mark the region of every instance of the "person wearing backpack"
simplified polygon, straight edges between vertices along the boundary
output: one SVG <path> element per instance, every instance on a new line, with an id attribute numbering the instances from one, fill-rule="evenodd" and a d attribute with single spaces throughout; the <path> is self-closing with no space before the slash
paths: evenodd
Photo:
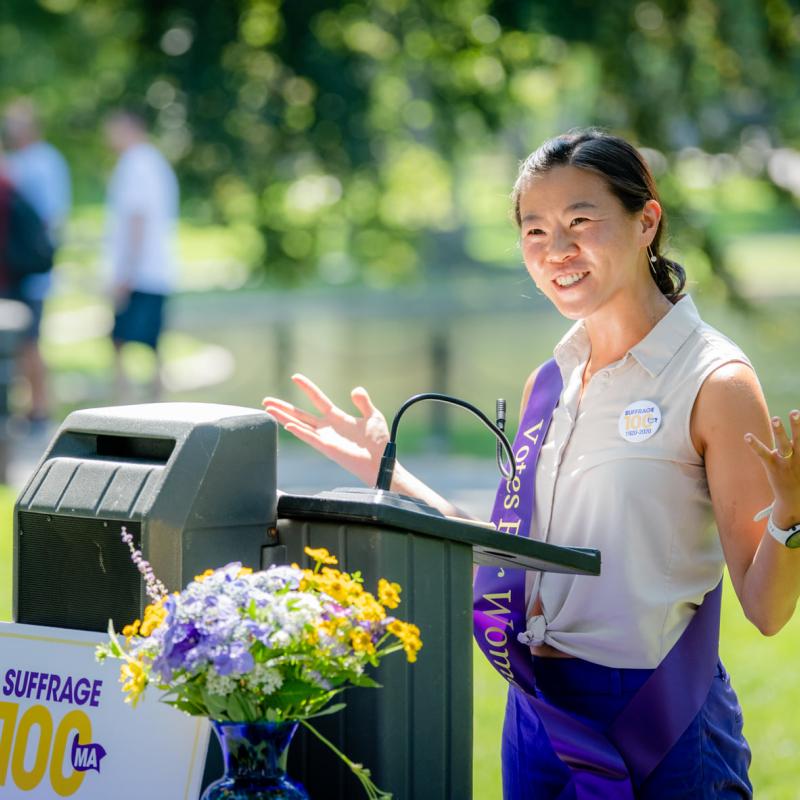
<path id="1" fill-rule="evenodd" d="M 0 170 L 0 297 L 25 302 L 23 287 L 26 279 L 31 276 L 46 274 L 53 268 L 53 248 L 43 222 L 34 209 Z"/>
<path id="2" fill-rule="evenodd" d="M 71 206 L 71 186 L 69 169 L 64 158 L 53 145 L 43 140 L 35 108 L 27 98 L 21 98 L 7 105 L 3 117 L 3 131 L 8 150 L 4 164 L 6 176 L 40 221 L 37 231 L 42 228 L 49 242 L 51 267 L 54 250 L 62 240 L 64 224 Z M 20 278 L 14 293 L 31 309 L 33 320 L 26 336 L 21 355 L 21 368 L 30 386 L 31 399 L 28 415 L 32 430 L 45 427 L 49 417 L 49 400 L 47 386 L 47 371 L 39 347 L 40 328 L 44 304 L 52 289 L 52 277 L 50 268 L 35 268 L 35 264 L 29 264 Z M 49 248 L 44 242 L 39 242 L 43 253 Z M 33 243 L 34 239 L 22 237 L 21 241 Z"/>

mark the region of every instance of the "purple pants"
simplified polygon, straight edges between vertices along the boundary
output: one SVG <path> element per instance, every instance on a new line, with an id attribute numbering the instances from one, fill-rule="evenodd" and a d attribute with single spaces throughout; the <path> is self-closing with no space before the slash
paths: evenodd
<path id="1" fill-rule="evenodd" d="M 742 712 L 726 671 L 720 662 L 707 700 L 685 732 L 636 793 L 637 800 L 726 800 L 736 798 L 752 798 L 752 788 L 747 774 L 752 754 L 742 734 Z M 502 742 L 503 800 L 578 800 L 570 769 L 558 758 L 541 724 L 520 690 L 511 685 L 508 695 Z M 653 670 L 609 668 L 578 659 L 534 658 L 534 670 L 541 699 L 572 713 L 596 729 L 605 730 L 649 676 Z"/>

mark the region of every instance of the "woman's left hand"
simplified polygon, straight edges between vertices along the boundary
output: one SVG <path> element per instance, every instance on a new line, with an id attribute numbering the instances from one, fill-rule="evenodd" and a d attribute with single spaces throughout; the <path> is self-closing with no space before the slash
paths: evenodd
<path id="1" fill-rule="evenodd" d="M 762 464 L 775 498 L 772 514 L 774 523 L 780 528 L 787 529 L 800 521 L 800 412 L 796 408 L 790 414 L 791 437 L 779 417 L 772 417 L 772 428 L 774 448 L 770 448 L 752 433 L 746 433 L 745 439 Z"/>

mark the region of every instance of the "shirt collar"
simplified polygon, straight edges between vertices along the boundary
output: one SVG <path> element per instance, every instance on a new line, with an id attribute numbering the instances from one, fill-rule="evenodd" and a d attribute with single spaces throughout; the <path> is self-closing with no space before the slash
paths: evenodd
<path id="1" fill-rule="evenodd" d="M 554 356 L 563 376 L 567 375 L 570 371 L 587 360 L 590 352 L 590 344 L 584 321 L 580 319 L 571 327 L 554 348 Z"/>
<path id="2" fill-rule="evenodd" d="M 645 337 L 628 351 L 636 360 L 652 377 L 656 377 L 664 369 L 691 334 L 701 322 L 696 306 L 689 295 L 683 295 Z M 590 352 L 590 344 L 585 324 L 582 320 L 575 323 L 554 348 L 554 354 L 556 361 L 563 372 L 587 360 Z"/>

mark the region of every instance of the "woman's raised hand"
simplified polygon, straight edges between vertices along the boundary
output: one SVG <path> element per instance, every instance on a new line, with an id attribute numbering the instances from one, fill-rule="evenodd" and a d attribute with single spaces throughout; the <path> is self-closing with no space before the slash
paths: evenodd
<path id="1" fill-rule="evenodd" d="M 360 416 L 355 417 L 339 408 L 309 378 L 296 373 L 292 379 L 308 398 L 319 414 L 309 413 L 279 398 L 267 397 L 261 402 L 265 410 L 293 435 L 310 445 L 369 485 L 375 481 L 381 456 L 389 437 L 389 432 L 385 417 L 373 404 L 366 390 L 362 387 L 353 388 L 350 397 Z"/>
<path id="2" fill-rule="evenodd" d="M 774 448 L 770 448 L 751 432 L 744 437 L 753 451 L 759 457 L 774 495 L 773 519 L 779 527 L 789 527 L 800 520 L 800 411 L 795 409 L 790 414 L 790 432 L 787 432 L 779 417 L 772 417 L 772 428 Z"/>

